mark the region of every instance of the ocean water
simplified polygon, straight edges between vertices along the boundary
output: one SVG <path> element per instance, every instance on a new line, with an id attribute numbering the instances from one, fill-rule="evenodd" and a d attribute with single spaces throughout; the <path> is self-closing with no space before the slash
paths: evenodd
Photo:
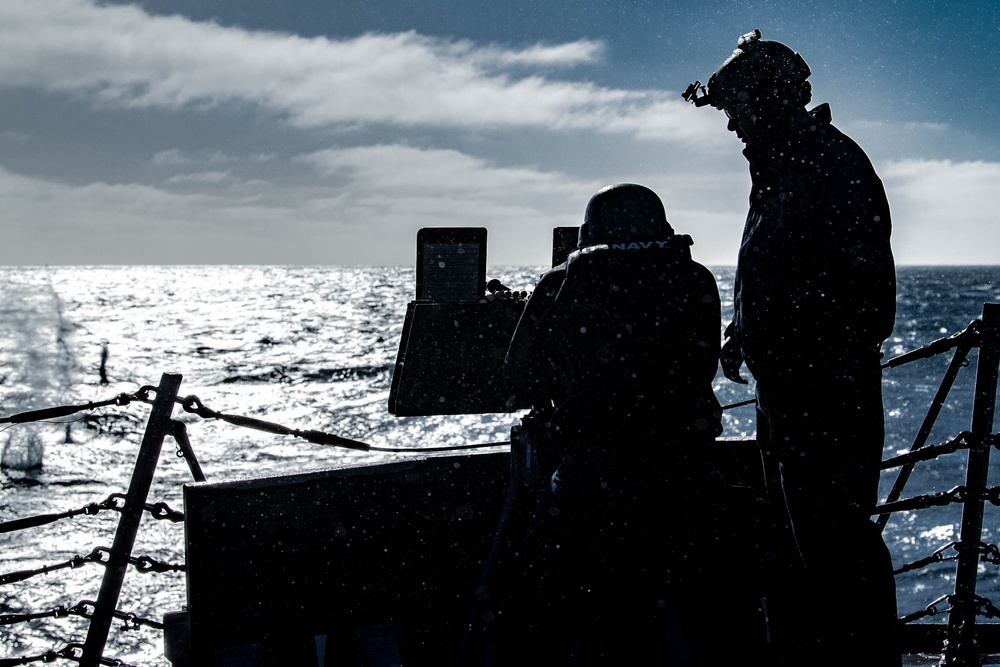
<path id="1" fill-rule="evenodd" d="M 181 396 L 196 395 L 210 410 L 258 418 L 292 428 L 333 433 L 378 447 L 407 449 L 505 442 L 518 414 L 500 414 L 399 418 L 388 413 L 387 399 L 406 306 L 414 292 L 414 271 L 410 268 L 185 266 L 177 267 L 66 267 L 0 268 L 0 417 L 38 408 L 104 401 L 146 385 L 157 385 L 163 372 L 181 374 Z M 8 464 L 40 455 L 42 466 L 31 470 L 0 468 L 0 521 L 75 510 L 127 489 L 149 408 L 143 403 L 107 407 L 42 424 L 0 425 L 0 441 Z M 900 267 L 896 327 L 885 356 L 894 357 L 963 331 L 982 314 L 984 303 L 1000 303 L 1000 267 Z M 413 454 L 346 450 L 201 419 L 176 409 L 173 416 L 186 422 L 192 446 L 209 481 L 289 473 L 339 464 L 404 458 Z M 118 515 L 102 511 L 0 536 L 0 574 L 59 564 L 111 544 Z M 911 445 L 953 354 L 947 352 L 885 371 L 886 458 L 906 451 Z M 38 613 L 96 598 L 104 568 L 89 562 L 0 587 L 0 614 Z M 883 531 L 897 567 L 925 557 L 958 539 L 961 506 L 952 505 L 894 514 Z M 0 658 L 31 656 L 85 641 L 88 620 L 71 615 L 0 626 Z M 117 609 L 154 621 L 185 604 L 185 585 L 182 573 L 139 573 L 130 568 Z M 913 614 L 954 589 L 954 563 L 946 560 L 896 577 L 900 614 Z M 928 444 L 945 443 L 970 426 L 977 357 L 974 349 L 928 439 Z M 135 665 L 166 667 L 160 632 L 149 628 L 126 629 L 114 622 L 105 655 Z M 958 452 L 916 466 L 902 497 L 945 492 L 965 482 L 965 454 Z M 145 516 L 133 553 L 169 563 L 183 562 L 183 526 Z M 168 438 L 148 500 L 182 510 L 182 485 L 193 478 Z M 491 267 L 488 275 L 515 289 L 531 291 L 541 267 Z M 753 406 L 738 406 L 725 410 L 725 438 L 754 437 Z M 1000 605 L 1000 578 L 995 564 L 982 564 L 976 592 Z M 719 376 L 715 385 L 721 402 L 729 407 L 752 398 L 753 386 L 736 385 Z M 726 321 L 731 311 L 732 267 L 715 267 Z M 998 529 L 996 508 L 987 503 L 983 541 L 994 544 Z M 895 478 L 895 469 L 884 472 L 882 498 Z M 1000 464 L 992 457 L 991 481 Z"/>

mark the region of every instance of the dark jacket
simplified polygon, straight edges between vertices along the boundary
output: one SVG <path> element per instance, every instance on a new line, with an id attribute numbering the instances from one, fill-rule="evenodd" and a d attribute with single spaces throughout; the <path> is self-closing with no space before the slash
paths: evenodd
<path id="1" fill-rule="evenodd" d="M 858 145 L 830 123 L 828 105 L 824 105 L 790 128 L 785 136 L 768 146 L 749 146 L 744 152 L 749 161 L 752 184 L 750 207 L 740 249 L 734 292 L 735 326 L 748 368 L 758 380 L 796 364 L 829 363 L 840 365 L 860 355 L 873 356 L 881 343 L 891 334 L 895 313 L 895 267 L 890 245 L 891 219 L 884 188 L 868 157 Z"/>
<path id="2" fill-rule="evenodd" d="M 515 394 L 537 407 L 555 406 L 551 428 L 556 439 L 652 438 L 666 442 L 681 437 L 708 441 L 721 433 L 721 409 L 711 386 L 718 367 L 721 316 L 718 289 L 713 273 L 690 258 L 690 237 L 674 235 L 663 241 L 630 242 L 586 248 L 571 255 L 566 263 L 544 274 L 527 303 L 512 340 L 505 362 L 506 381 Z"/>

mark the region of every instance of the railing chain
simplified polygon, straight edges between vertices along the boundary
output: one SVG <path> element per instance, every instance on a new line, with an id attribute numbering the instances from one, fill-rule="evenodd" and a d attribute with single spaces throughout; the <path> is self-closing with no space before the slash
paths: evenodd
<path id="1" fill-rule="evenodd" d="M 92 551 L 89 555 L 85 556 L 76 555 L 68 561 L 59 564 L 43 566 L 37 569 L 17 571 L 0 576 L 0 585 L 4 585 L 21 581 L 40 575 L 63 569 L 73 569 L 80 567 L 89 562 L 101 562 L 102 557 L 98 548 Z"/>
<path id="2" fill-rule="evenodd" d="M 898 456 L 884 459 L 881 465 L 881 469 L 886 470 L 905 464 L 930 460 L 951 453 L 976 446 L 971 432 L 963 431 L 949 441 L 936 445 L 928 446 L 902 454 Z"/>
<path id="3" fill-rule="evenodd" d="M 111 405 L 124 406 L 135 400 L 144 401 L 148 400 L 148 390 L 152 387 L 143 387 L 134 394 L 121 393 L 111 399 L 79 405 L 60 406 L 23 412 L 6 417 L 0 418 L 0 424 L 5 423 L 17 424 L 50 420 L 55 418 L 67 416 L 75 413 Z"/>
<path id="4" fill-rule="evenodd" d="M 916 496 L 908 499 L 883 504 L 876 507 L 876 513 L 889 513 L 917 509 L 924 509 L 936 506 L 943 506 L 953 503 L 959 503 L 964 502 L 968 495 L 968 489 L 964 486 L 957 486 L 946 492 L 941 492 Z"/>
<path id="5" fill-rule="evenodd" d="M 46 618 L 65 618 L 69 616 L 77 616 L 87 619 L 92 618 L 96 602 L 89 600 L 83 600 L 70 607 L 62 605 L 48 611 L 29 613 L 0 615 L 0 625 L 8 625 Z M 146 626 L 156 629 L 163 629 L 164 624 L 158 621 L 143 618 L 132 612 L 123 612 L 115 609 L 114 616 L 124 621 L 123 630 L 135 629 L 141 626 Z"/>
<path id="6" fill-rule="evenodd" d="M 370 451 L 371 447 L 367 444 L 332 434 L 314 430 L 302 430 L 294 429 L 278 424 L 246 416 L 225 414 L 212 410 L 204 405 L 196 395 L 190 395 L 182 399 L 178 399 L 184 410 L 206 419 L 218 419 L 237 426 L 250 428 L 279 435 L 289 435 L 307 440 L 316 444 L 340 446 L 361 451 Z"/>
<path id="7" fill-rule="evenodd" d="M 60 520 L 81 515 L 95 515 L 102 511 L 121 511 L 124 505 L 125 494 L 113 493 L 103 501 L 90 503 L 80 508 L 62 512 L 0 522 L 0 533 L 6 533 L 40 526 Z M 184 518 L 183 512 L 171 509 L 164 501 L 152 504 L 144 503 L 143 508 L 150 513 L 154 519 L 176 522 L 182 522 Z"/>
<path id="8" fill-rule="evenodd" d="M 943 595 L 926 606 L 923 610 L 901 617 L 900 620 L 901 624 L 906 624 L 916 620 L 941 613 L 947 613 L 951 608 L 951 595 Z M 943 612 L 938 609 L 938 605 L 945 601 L 949 602 L 949 608 Z"/>
<path id="9" fill-rule="evenodd" d="M 38 662 L 50 663 L 60 659 L 80 662 L 82 658 L 83 644 L 72 643 L 59 650 L 50 650 L 42 654 L 30 656 L 24 656 L 17 658 L 0 658 L 0 667 L 13 667 Z M 113 659 L 102 657 L 98 663 L 110 667 L 136 667 L 119 659 Z"/>

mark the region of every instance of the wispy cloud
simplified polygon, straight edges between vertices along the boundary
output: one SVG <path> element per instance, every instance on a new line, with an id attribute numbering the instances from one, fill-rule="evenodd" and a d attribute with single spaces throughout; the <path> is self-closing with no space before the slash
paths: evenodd
<path id="1" fill-rule="evenodd" d="M 852 126 L 860 128 L 875 131 L 883 132 L 895 128 L 909 132 L 942 133 L 951 131 L 952 127 L 947 123 L 942 122 L 910 121 L 891 123 L 885 120 L 865 119 L 853 120 Z"/>
<path id="2" fill-rule="evenodd" d="M 181 174 L 173 176 L 167 179 L 167 184 L 184 184 L 188 183 L 205 184 L 217 184 L 230 181 L 232 177 L 228 171 L 211 171 L 207 172 L 200 172 L 188 174 Z"/>
<path id="3" fill-rule="evenodd" d="M 491 60 L 503 67 L 513 66 L 544 67 L 568 67 L 599 62 L 604 55 L 605 47 L 603 42 L 592 40 L 579 40 L 573 42 L 548 46 L 540 44 L 531 46 L 521 50 L 512 50 L 501 48 L 481 48 L 471 49 L 471 54 L 482 62 L 487 63 Z"/>
<path id="4" fill-rule="evenodd" d="M 158 167 L 177 167 L 197 165 L 213 165 L 238 162 L 257 163 L 265 163 L 273 160 L 277 157 L 272 154 L 261 153 L 247 156 L 238 156 L 228 155 L 220 151 L 213 150 L 209 151 L 184 151 L 175 148 L 156 152 L 151 159 L 152 164 Z"/>
<path id="5" fill-rule="evenodd" d="M 449 192 L 484 193 L 491 191 L 504 192 L 500 197 L 507 198 L 507 193 L 517 191 L 529 197 L 533 192 L 559 196 L 571 181 L 567 175 L 526 168 L 508 168 L 495 165 L 484 159 L 471 156 L 450 149 L 421 149 L 400 145 L 380 145 L 345 149 L 331 148 L 300 157 L 299 160 L 307 163 L 328 174 L 349 172 L 358 183 L 376 184 L 379 188 L 398 193 L 417 193 L 437 195 Z M 569 189 L 576 190 L 580 185 L 573 182 Z"/>
<path id="6" fill-rule="evenodd" d="M 167 149 L 169 150 L 160 151 L 154 154 L 152 160 L 153 164 L 159 166 L 177 166 L 187 164 L 191 162 L 191 158 L 185 155 L 178 149 Z"/>
<path id="7" fill-rule="evenodd" d="M 717 125 L 690 113 L 675 92 L 602 88 L 591 83 L 547 78 L 536 71 L 598 63 L 603 50 L 602 43 L 588 40 L 513 49 L 424 36 L 416 33 L 368 34 L 348 39 L 307 38 L 272 32 L 255 32 L 177 17 L 152 16 L 133 6 L 96 5 L 86 0 L 5 0 L 0 5 L 0 86 L 31 86 L 76 95 L 98 104 L 126 107 L 211 107 L 227 103 L 253 105 L 299 126 L 314 127 L 376 123 L 484 129 L 520 127 L 584 130 L 682 140 L 699 136 L 713 142 L 718 136 Z"/>

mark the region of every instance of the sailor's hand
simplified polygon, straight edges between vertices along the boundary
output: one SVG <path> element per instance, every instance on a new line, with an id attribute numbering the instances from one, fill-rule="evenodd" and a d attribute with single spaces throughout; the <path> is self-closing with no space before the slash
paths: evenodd
<path id="1" fill-rule="evenodd" d="M 723 373 L 726 378 L 734 382 L 741 384 L 748 384 L 748 381 L 741 375 L 740 370 L 744 361 L 743 356 L 737 341 L 733 338 L 730 338 L 723 344 L 720 355 L 720 362 Z"/>

